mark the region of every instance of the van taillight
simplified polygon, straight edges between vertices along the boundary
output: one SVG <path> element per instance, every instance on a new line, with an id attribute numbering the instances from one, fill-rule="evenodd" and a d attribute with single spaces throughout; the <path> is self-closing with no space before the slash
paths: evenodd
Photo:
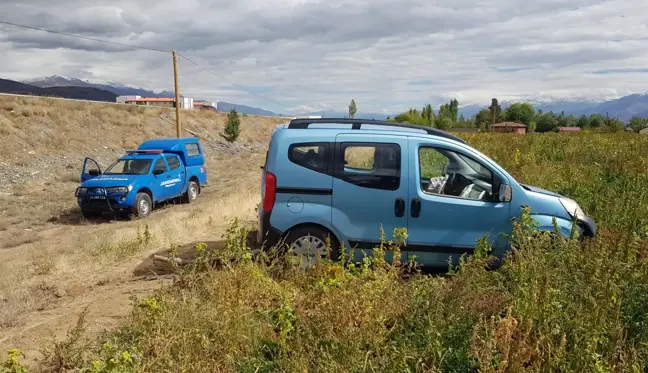
<path id="1" fill-rule="evenodd" d="M 276 192 L 276 176 L 269 172 L 265 172 L 265 186 L 263 198 L 263 207 L 262 205 L 264 211 L 271 211 L 273 207 L 275 202 Z"/>

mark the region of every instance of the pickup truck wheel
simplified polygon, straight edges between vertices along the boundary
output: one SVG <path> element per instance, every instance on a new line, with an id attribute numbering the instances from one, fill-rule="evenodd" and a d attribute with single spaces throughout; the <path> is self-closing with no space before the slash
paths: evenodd
<path id="1" fill-rule="evenodd" d="M 199 188 L 196 182 L 190 180 L 187 190 L 183 196 L 182 199 L 184 203 L 190 203 L 194 201 L 197 198 L 198 194 Z"/>
<path id="2" fill-rule="evenodd" d="M 134 216 L 144 218 L 151 214 L 152 206 L 152 201 L 150 196 L 146 193 L 137 193 L 135 198 L 135 202 L 132 208 L 132 212 Z"/>

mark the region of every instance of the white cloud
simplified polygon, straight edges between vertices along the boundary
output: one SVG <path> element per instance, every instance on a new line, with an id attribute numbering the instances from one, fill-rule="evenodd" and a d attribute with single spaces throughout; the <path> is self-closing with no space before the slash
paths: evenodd
<path id="1" fill-rule="evenodd" d="M 312 108 L 345 110 L 351 98 L 355 98 L 360 111 L 395 112 L 430 102 L 435 106 L 455 95 L 461 104 L 489 102 L 491 97 L 506 98 L 532 97 L 597 98 L 645 91 L 648 48 L 644 15 L 648 8 L 644 1 L 540 0 L 533 2 L 506 0 L 469 1 L 465 0 L 368 0 L 243 0 L 200 1 L 196 0 L 158 0 L 153 8 L 150 2 L 118 0 L 99 7 L 80 0 L 32 0 L 3 7 L 3 20 L 119 42 L 167 50 L 174 48 L 216 74 L 211 74 L 180 58 L 180 86 L 184 94 L 262 107 L 283 113 L 286 109 L 240 90 L 234 90 L 231 81 L 291 108 Z M 160 90 L 173 88 L 170 55 L 0 25 L 0 68 L 5 78 L 23 79 L 40 75 L 58 74 L 120 82 Z"/>

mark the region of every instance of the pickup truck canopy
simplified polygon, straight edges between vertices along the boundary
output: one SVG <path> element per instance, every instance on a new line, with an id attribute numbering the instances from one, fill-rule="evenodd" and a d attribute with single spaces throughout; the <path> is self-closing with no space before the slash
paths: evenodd
<path id="1" fill-rule="evenodd" d="M 185 166 L 204 166 L 204 157 L 203 150 L 198 139 L 194 137 L 187 137 L 185 138 L 164 138 L 147 140 L 139 145 L 138 150 L 161 150 L 166 153 L 170 153 L 177 154 L 182 160 Z"/>

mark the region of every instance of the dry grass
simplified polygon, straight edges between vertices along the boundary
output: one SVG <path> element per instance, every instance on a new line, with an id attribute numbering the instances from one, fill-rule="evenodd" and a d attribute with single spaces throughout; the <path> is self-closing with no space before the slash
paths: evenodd
<path id="1" fill-rule="evenodd" d="M 0 347 L 11 342 L 11 332 L 20 330 L 28 318 L 36 317 L 35 311 L 56 307 L 68 297 L 87 296 L 94 284 L 108 282 L 121 276 L 152 252 L 198 239 L 214 239 L 223 229 L 225 222 L 234 216 L 253 213 L 258 199 L 258 166 L 263 162 L 264 148 L 258 153 L 244 153 L 234 156 L 207 152 L 206 164 L 209 172 L 209 184 L 193 205 L 172 206 L 158 210 L 145 220 L 109 222 L 105 220 L 90 222 L 81 218 L 74 199 L 74 191 L 78 184 L 78 175 L 83 157 L 99 155 L 110 161 L 146 138 L 175 136 L 174 114 L 172 110 L 59 101 L 41 98 L 0 97 L 0 170 L 24 170 L 27 174 L 40 170 L 39 177 L 21 184 L 0 185 L 0 250 L 3 254 L 0 271 Z M 226 113 L 183 112 L 183 128 L 198 134 L 201 140 L 218 139 L 226 120 Z M 241 136 L 237 143 L 266 142 L 274 126 L 284 119 L 247 116 L 241 120 Z M 64 159 L 50 166 L 42 164 L 41 157 Z"/>
<path id="2" fill-rule="evenodd" d="M 35 155 L 50 155 L 54 153 L 74 154 L 80 157 L 92 154 L 94 150 L 100 147 L 117 150 L 134 147 L 143 140 L 150 138 L 175 136 L 175 110 L 165 108 L 147 108 L 97 103 L 86 103 L 38 98 L 30 98 L 3 96 L 0 100 L 0 127 L 4 133 L 11 134 L 11 138 L 3 138 L 0 153 L 2 159 L 28 160 Z M 202 111 L 182 111 L 182 118 L 185 135 L 190 136 L 190 131 L 204 137 L 218 138 L 226 122 L 227 114 Z M 241 131 L 240 142 L 265 141 L 269 136 L 274 125 L 286 119 L 246 116 L 241 118 Z M 27 153 L 34 150 L 33 155 Z"/>

